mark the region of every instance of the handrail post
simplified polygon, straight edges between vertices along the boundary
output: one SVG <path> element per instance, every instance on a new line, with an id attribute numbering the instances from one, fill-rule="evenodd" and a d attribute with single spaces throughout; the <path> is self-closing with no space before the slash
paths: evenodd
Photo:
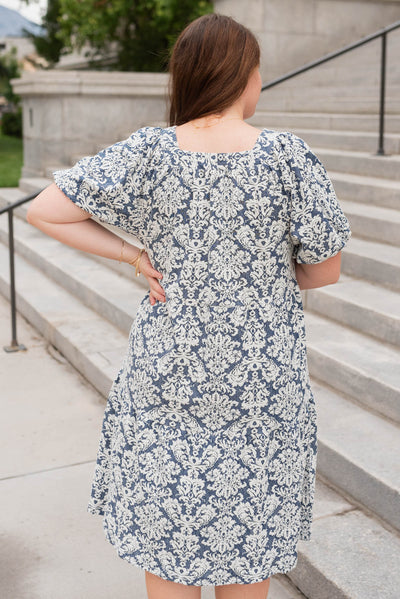
<path id="1" fill-rule="evenodd" d="M 13 211 L 11 208 L 8 212 L 8 226 L 9 248 L 10 285 L 10 293 L 11 315 L 12 333 L 12 337 L 10 346 L 4 346 L 3 349 L 7 352 L 23 351 L 27 349 L 23 344 L 18 344 L 16 328 L 16 309 L 15 286 L 14 248 L 13 221 Z"/>
<path id="2" fill-rule="evenodd" d="M 381 61 L 380 84 L 380 104 L 379 127 L 379 143 L 377 151 L 377 155 L 385 155 L 384 148 L 384 127 L 385 105 L 385 90 L 386 68 L 386 33 L 383 33 L 381 37 L 382 41 L 381 48 Z"/>

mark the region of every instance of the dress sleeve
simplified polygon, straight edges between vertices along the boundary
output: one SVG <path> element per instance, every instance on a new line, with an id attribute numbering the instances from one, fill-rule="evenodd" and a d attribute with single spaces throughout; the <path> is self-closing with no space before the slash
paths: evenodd
<path id="1" fill-rule="evenodd" d="M 53 171 L 54 182 L 65 194 L 72 201 L 81 208 L 100 221 L 122 229 L 141 239 L 142 226 L 146 209 L 146 201 L 145 190 L 147 157 L 149 150 L 149 137 L 145 128 L 136 131 L 126 139 L 109 146 L 93 156 L 85 156 L 69 169 Z"/>
<path id="2" fill-rule="evenodd" d="M 284 135 L 285 162 L 290 167 L 285 179 L 290 189 L 290 235 L 293 245 L 293 257 L 297 263 L 314 264 L 322 262 L 338 253 L 346 244 L 351 236 L 350 224 L 339 203 L 332 183 L 323 164 L 304 140 L 287 131 Z"/>

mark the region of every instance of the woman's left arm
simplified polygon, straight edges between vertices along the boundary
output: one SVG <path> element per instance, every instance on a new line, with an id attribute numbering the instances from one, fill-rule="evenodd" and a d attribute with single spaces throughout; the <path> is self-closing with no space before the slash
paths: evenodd
<path id="1" fill-rule="evenodd" d="M 121 238 L 92 219 L 90 214 L 75 204 L 58 188 L 56 184 L 52 183 L 39 194 L 31 203 L 28 209 L 26 218 L 28 222 L 48 235 L 67 245 L 83 251 L 111 259 L 120 260 L 122 243 Z M 156 300 L 165 301 L 165 293 L 158 280 L 162 278 L 162 274 L 153 268 L 147 254 L 143 252 L 140 262 L 140 270 L 149 282 L 150 290 L 150 302 L 153 306 Z M 122 258 L 122 262 L 130 262 L 138 256 L 139 248 L 125 241 L 124 251 Z"/>

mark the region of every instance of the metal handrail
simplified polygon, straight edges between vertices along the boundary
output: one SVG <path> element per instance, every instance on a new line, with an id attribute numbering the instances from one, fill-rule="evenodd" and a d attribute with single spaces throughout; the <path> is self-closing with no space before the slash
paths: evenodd
<path id="1" fill-rule="evenodd" d="M 263 85 L 261 90 L 263 91 L 315 67 L 371 41 L 379 37 L 382 37 L 381 64 L 380 99 L 379 144 L 377 154 L 384 156 L 384 139 L 383 135 L 384 127 L 384 112 L 385 90 L 386 66 L 386 35 L 390 32 L 400 27 L 400 20 L 388 26 L 353 43 L 348 45 L 337 51 L 328 54 L 318 59 L 306 64 L 275 79 Z M 13 224 L 13 210 L 18 207 L 35 198 L 43 189 L 19 200 L 0 209 L 0 215 L 8 211 L 9 251 L 10 277 L 10 296 L 11 310 L 12 338 L 10 346 L 4 346 L 5 352 L 13 352 L 27 349 L 23 344 L 18 344 L 16 329 L 16 310 L 15 287 L 14 241 Z"/>
<path id="2" fill-rule="evenodd" d="M 339 50 L 330 53 L 322 57 L 304 65 L 277 78 L 263 85 L 261 89 L 264 91 L 278 84 L 339 56 L 363 45 L 380 37 L 382 38 L 381 53 L 380 86 L 380 99 L 379 122 L 379 139 L 377 155 L 385 156 L 384 147 L 384 120 L 385 110 L 384 106 L 385 102 L 386 59 L 386 37 L 388 33 L 400 27 L 400 20 L 383 28 L 372 34 L 366 36 L 357 41 L 345 46 Z"/>
<path id="3" fill-rule="evenodd" d="M 9 250 L 10 287 L 11 322 L 11 344 L 2 348 L 7 352 L 23 351 L 27 349 L 23 344 L 19 344 L 17 340 L 16 321 L 16 304 L 15 281 L 14 247 L 13 210 L 18 207 L 35 198 L 43 189 L 14 202 L 0 209 L 0 215 L 6 212 L 8 213 L 8 228 Z"/>

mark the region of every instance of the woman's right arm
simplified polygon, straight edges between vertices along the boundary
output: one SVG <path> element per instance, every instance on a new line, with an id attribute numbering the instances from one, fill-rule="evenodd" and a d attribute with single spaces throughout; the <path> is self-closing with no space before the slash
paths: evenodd
<path id="1" fill-rule="evenodd" d="M 322 262 L 314 264 L 305 264 L 294 262 L 296 276 L 300 289 L 308 289 L 322 287 L 327 285 L 336 283 L 339 279 L 340 275 L 341 261 L 341 250 L 338 253 Z"/>

